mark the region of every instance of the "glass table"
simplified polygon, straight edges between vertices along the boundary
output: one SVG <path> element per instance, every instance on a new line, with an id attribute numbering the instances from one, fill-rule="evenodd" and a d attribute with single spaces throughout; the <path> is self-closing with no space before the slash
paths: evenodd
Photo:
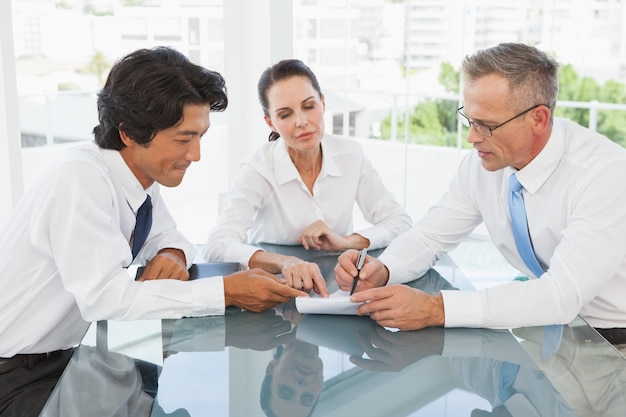
<path id="1" fill-rule="evenodd" d="M 232 417 L 279 416 L 393 416 L 626 416 L 626 359 L 580 318 L 565 326 L 548 326 L 559 333 L 557 338 L 546 338 L 547 328 L 539 327 L 504 330 L 431 328 L 412 332 L 401 332 L 379 326 L 366 316 L 299 315 L 293 301 L 263 313 L 255 313 L 229 308 L 224 316 L 127 322 L 113 321 L 94 323 L 74 353 L 43 409 L 41 416 L 228 416 Z M 471 290 L 472 286 L 451 259 L 445 255 L 426 275 L 406 285 L 432 293 L 451 288 Z M 337 254 L 309 252 L 296 248 L 271 246 L 267 248 L 304 257 L 318 263 L 332 292 L 337 287 L 332 276 Z M 559 341 L 555 346 L 545 340 Z"/>

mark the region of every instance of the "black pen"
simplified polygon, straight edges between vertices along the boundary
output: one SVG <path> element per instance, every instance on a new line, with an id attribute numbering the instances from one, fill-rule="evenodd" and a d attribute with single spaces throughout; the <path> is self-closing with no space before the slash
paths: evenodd
<path id="1" fill-rule="evenodd" d="M 364 264 L 367 254 L 367 248 L 365 248 L 360 251 L 356 262 L 357 274 L 354 278 L 350 293 L 351 296 L 354 292 L 359 279 L 360 270 L 361 270 Z"/>

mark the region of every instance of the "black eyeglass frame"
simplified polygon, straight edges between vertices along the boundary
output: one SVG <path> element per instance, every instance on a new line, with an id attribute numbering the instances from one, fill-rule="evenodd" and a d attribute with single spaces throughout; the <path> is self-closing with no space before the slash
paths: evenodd
<path id="1" fill-rule="evenodd" d="M 468 116 L 460 111 L 465 107 L 463 106 L 457 109 L 457 114 L 462 117 L 461 121 L 463 125 L 469 128 L 473 126 L 477 133 L 485 137 L 492 137 L 493 131 L 499 128 L 517 118 L 527 113 L 536 108 L 541 106 L 545 106 L 550 110 L 550 106 L 543 104 L 537 104 L 527 109 L 494 127 L 491 127 L 483 123 L 471 121 Z M 483 127 L 488 129 L 489 134 L 485 134 Z"/>

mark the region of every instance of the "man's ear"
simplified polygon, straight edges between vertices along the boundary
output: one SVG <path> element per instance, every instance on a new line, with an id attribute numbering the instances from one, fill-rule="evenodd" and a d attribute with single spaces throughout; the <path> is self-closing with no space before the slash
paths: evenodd
<path id="1" fill-rule="evenodd" d="M 540 135 L 551 125 L 550 120 L 551 112 L 549 108 L 545 106 L 540 106 L 532 111 L 532 115 L 534 124 L 534 133 Z"/>
<path id="2" fill-rule="evenodd" d="M 120 129 L 118 129 L 120 137 L 123 143 L 128 147 L 130 147 L 136 144 L 136 143 L 127 133 Z"/>

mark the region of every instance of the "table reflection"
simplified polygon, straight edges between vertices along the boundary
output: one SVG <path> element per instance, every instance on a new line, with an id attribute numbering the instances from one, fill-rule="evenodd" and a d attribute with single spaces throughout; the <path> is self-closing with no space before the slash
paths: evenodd
<path id="1" fill-rule="evenodd" d="M 242 416 L 404 416 L 626 416 L 626 360 L 581 319 L 559 328 L 559 344 L 546 350 L 546 327 L 507 330 L 431 328 L 409 332 L 401 332 L 379 326 L 368 317 L 299 314 L 293 301 L 263 313 L 254 313 L 228 308 L 224 316 L 159 321 L 158 350 L 163 362 L 153 363 L 114 351 L 102 338 L 92 347 L 86 342 L 77 349 L 45 408 L 44 416 Z M 443 289 L 472 287 L 449 259 L 444 259 L 433 270 L 407 285 L 435 294 Z M 331 285 L 335 284 L 332 274 L 337 254 L 310 253 Z M 117 322 L 102 322 L 101 328 L 108 324 L 109 340 L 123 338 L 130 344 L 137 336 L 116 330 Z"/>

